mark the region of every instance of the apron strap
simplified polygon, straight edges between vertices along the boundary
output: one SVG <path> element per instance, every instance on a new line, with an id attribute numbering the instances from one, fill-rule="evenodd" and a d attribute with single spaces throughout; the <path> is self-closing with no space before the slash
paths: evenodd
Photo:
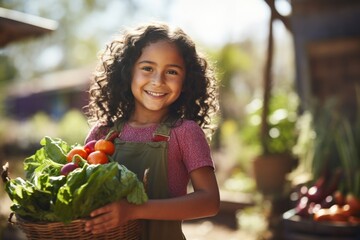
<path id="1" fill-rule="evenodd" d="M 154 142 L 169 141 L 170 137 L 170 133 L 172 128 L 178 123 L 179 119 L 176 119 L 172 117 L 168 117 L 165 121 L 161 122 L 154 133 L 152 141 Z"/>
<path id="2" fill-rule="evenodd" d="M 121 134 L 123 127 L 125 123 L 125 121 L 119 120 L 117 120 L 114 124 L 114 126 L 110 129 L 112 129 L 119 132 Z"/>
<path id="3" fill-rule="evenodd" d="M 164 123 L 160 124 L 159 125 L 153 135 L 152 141 L 154 142 L 169 141 L 170 137 L 170 133 L 171 129 L 168 125 L 169 124 L 162 124 Z"/>

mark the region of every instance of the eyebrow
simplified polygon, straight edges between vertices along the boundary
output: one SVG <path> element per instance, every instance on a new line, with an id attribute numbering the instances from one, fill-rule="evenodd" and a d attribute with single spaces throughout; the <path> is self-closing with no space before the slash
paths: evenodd
<path id="1" fill-rule="evenodd" d="M 137 64 L 156 64 L 155 62 L 146 60 L 142 60 L 144 61 L 141 61 Z M 168 64 L 167 66 L 178 68 L 182 70 L 183 70 L 185 69 L 181 66 L 177 64 Z"/>

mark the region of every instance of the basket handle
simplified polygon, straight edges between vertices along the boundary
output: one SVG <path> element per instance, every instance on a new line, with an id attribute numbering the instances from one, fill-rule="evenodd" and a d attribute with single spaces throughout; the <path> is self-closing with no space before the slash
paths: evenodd
<path id="1" fill-rule="evenodd" d="M 9 173 L 9 164 L 7 161 L 2 167 L 1 177 L 3 182 L 5 183 L 9 181 L 10 180 Z"/>
<path id="2" fill-rule="evenodd" d="M 13 218 L 15 214 L 16 213 L 12 212 L 9 214 L 8 220 L 8 224 L 9 223 L 13 225 L 17 223 L 13 221 Z"/>

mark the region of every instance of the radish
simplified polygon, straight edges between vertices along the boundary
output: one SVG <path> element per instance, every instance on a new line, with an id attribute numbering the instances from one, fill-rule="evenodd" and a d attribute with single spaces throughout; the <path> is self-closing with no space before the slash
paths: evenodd
<path id="1" fill-rule="evenodd" d="M 79 167 L 76 163 L 71 162 L 66 164 L 61 168 L 61 175 L 67 176 L 68 174 L 74 170 Z"/>
<path id="2" fill-rule="evenodd" d="M 85 151 L 89 154 L 95 151 L 95 145 L 97 141 L 95 140 L 91 140 L 93 141 L 90 141 L 87 143 L 86 144 L 84 147 Z"/>

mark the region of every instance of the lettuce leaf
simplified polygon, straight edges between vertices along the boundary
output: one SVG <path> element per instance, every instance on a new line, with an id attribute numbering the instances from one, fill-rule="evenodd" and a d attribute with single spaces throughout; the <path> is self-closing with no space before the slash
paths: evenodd
<path id="1" fill-rule="evenodd" d="M 107 164 L 92 165 L 87 163 L 71 172 L 67 177 L 60 175 L 61 167 L 67 163 L 66 158 L 66 153 L 72 148 L 67 143 L 60 139 L 55 139 L 48 137 L 44 137 L 40 142 L 43 147 L 34 154 L 24 160 L 24 169 L 26 172 L 26 179 L 19 178 L 13 179 L 7 182 L 5 189 L 12 201 L 11 210 L 20 216 L 27 219 L 35 221 L 60 221 L 66 223 L 76 219 L 88 217 L 91 211 L 115 201 L 126 198 L 130 203 L 137 204 L 141 204 L 147 201 L 148 199 L 142 182 L 138 180 L 137 175 L 126 168 L 126 167 L 115 162 L 111 162 Z"/>
<path id="2" fill-rule="evenodd" d="M 86 164 L 79 170 L 71 172 L 68 180 L 59 190 L 58 195 L 58 199 L 55 205 L 55 212 L 63 222 L 68 222 L 75 219 L 89 216 L 90 212 L 100 207 L 115 201 L 125 198 L 131 203 L 140 204 L 147 201 L 147 197 L 142 183 L 138 180 L 136 175 L 123 166 L 122 166 L 115 162 L 101 165 L 90 165 Z"/>
<path id="3" fill-rule="evenodd" d="M 26 178 L 32 180 L 36 174 L 47 174 L 56 176 L 60 174 L 61 167 L 67 163 L 66 154 L 72 148 L 66 142 L 58 138 L 53 138 L 46 136 L 39 142 L 43 147 L 37 150 L 35 154 L 29 157 L 24 160 L 24 169 L 26 174 Z"/>

